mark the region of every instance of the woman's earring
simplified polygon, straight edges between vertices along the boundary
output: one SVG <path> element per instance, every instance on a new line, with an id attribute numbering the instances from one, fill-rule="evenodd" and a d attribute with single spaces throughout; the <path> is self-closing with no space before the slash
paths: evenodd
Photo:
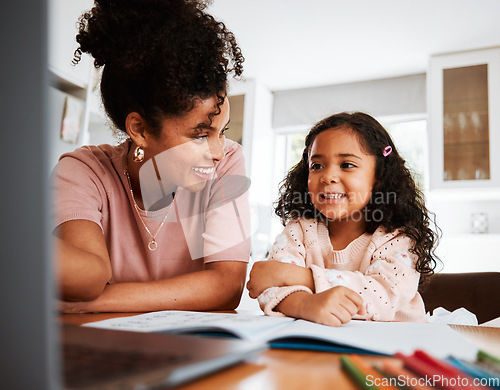
<path id="1" fill-rule="evenodd" d="M 144 150 L 141 146 L 137 146 L 134 151 L 133 156 L 133 161 L 138 163 L 142 163 L 144 160 Z"/>

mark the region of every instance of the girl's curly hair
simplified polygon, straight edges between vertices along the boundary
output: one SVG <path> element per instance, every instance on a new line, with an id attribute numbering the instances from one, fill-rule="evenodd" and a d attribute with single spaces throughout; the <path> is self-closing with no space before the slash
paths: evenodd
<path id="1" fill-rule="evenodd" d="M 209 2 L 201 0 L 95 0 L 95 6 L 79 18 L 79 32 L 76 37 L 79 47 L 75 52 L 73 63 L 77 64 L 83 52 L 92 54 L 95 68 L 103 67 L 100 87 L 103 104 L 108 115 L 118 129 L 125 131 L 125 119 L 130 112 L 138 112 L 147 122 L 153 135 L 159 136 L 162 119 L 167 116 L 179 116 L 191 110 L 197 100 L 217 96 L 217 109 L 211 116 L 218 114 L 227 92 L 227 75 L 241 76 L 243 69 L 244 58 L 234 36 L 223 24 L 204 12 Z"/>
<path id="2" fill-rule="evenodd" d="M 415 267 L 419 273 L 433 275 L 438 259 L 434 252 L 439 236 L 430 227 L 431 221 L 439 233 L 440 230 L 435 223 L 435 217 L 431 220 L 422 193 L 413 180 L 410 170 L 405 166 L 405 161 L 399 154 L 390 136 L 380 123 L 369 115 L 359 112 L 349 113 L 345 112 L 330 116 L 315 124 L 307 135 L 301 161 L 292 168 L 280 186 L 280 196 L 275 205 L 275 211 L 284 225 L 291 219 L 305 217 L 325 220 L 324 216 L 315 208 L 311 201 L 308 190 L 309 165 L 308 160 L 311 147 L 317 135 L 324 131 L 341 127 L 352 131 L 365 151 L 376 158 L 375 181 L 370 200 L 364 211 L 367 224 L 366 231 L 372 234 L 380 225 L 389 231 L 399 229 L 413 240 L 415 246 L 410 250 L 419 257 Z M 392 147 L 392 151 L 386 158 L 382 152 L 388 146 Z"/>

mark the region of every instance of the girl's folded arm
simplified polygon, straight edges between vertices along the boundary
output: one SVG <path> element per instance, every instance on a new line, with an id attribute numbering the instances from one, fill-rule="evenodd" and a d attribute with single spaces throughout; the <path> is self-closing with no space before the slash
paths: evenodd
<path id="1" fill-rule="evenodd" d="M 300 285 L 295 286 L 273 287 L 266 289 L 263 293 L 259 295 L 258 300 L 261 308 L 266 315 L 273 316 L 284 316 L 285 314 L 279 311 L 275 310 L 278 305 L 286 298 L 290 295 L 296 292 L 300 291 L 312 294 L 313 293 L 308 287 Z"/>
<path id="2" fill-rule="evenodd" d="M 392 321 L 401 307 L 407 305 L 417 294 L 420 275 L 415 268 L 416 256 L 408 250 L 410 242 L 406 236 L 398 236 L 392 240 L 408 241 L 408 247 L 389 245 L 384 245 L 376 250 L 372 257 L 370 265 L 364 274 L 358 271 L 343 271 L 331 269 L 326 269 L 313 265 L 311 267 L 314 278 L 316 292 L 320 292 L 332 287 L 341 286 L 347 287 L 359 294 L 363 299 L 366 311 L 366 315 L 357 318 L 369 319 L 381 321 Z M 384 248 L 392 248 L 387 250 Z"/>
<path id="3" fill-rule="evenodd" d="M 286 272 L 276 272 L 267 276 L 270 280 L 274 280 L 275 285 L 267 287 L 263 292 L 257 291 L 257 294 L 252 294 L 252 286 L 260 285 L 259 280 L 253 282 L 252 278 L 259 278 L 259 266 L 257 266 L 256 272 L 250 274 L 249 288 L 251 296 L 258 296 L 258 300 L 261 307 L 264 312 L 269 315 L 284 315 L 273 310 L 285 297 L 297 291 L 304 291 L 311 294 L 314 290 L 311 271 L 306 266 L 306 254 L 303 242 L 304 239 L 302 230 L 298 221 L 294 220 L 289 222 L 282 233 L 278 235 L 273 245 L 267 261 L 275 261 L 283 263 L 280 268 L 276 263 L 274 268 L 281 271 L 286 270 Z M 262 263 L 262 272 L 266 268 L 271 268 L 271 262 L 268 267 Z"/>

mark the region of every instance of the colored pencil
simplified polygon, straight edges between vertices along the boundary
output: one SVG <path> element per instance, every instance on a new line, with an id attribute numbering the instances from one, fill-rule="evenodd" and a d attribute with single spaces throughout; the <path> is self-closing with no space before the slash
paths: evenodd
<path id="1" fill-rule="evenodd" d="M 433 390 L 433 387 L 425 386 L 426 378 L 424 377 L 418 377 L 412 372 L 391 361 L 384 361 L 382 368 L 386 372 L 396 378 L 403 378 L 403 382 L 405 383 L 405 387 L 414 390 Z"/>
<path id="2" fill-rule="evenodd" d="M 375 386 L 381 390 L 398 390 L 394 387 L 389 384 L 385 385 L 384 383 L 389 381 L 389 379 L 385 377 L 378 372 L 372 367 L 368 364 L 358 355 L 350 355 L 351 359 L 353 363 L 359 367 L 361 371 L 365 374 L 366 380 L 371 382 L 375 382 Z"/>
<path id="3" fill-rule="evenodd" d="M 346 371 L 353 380 L 364 390 L 381 390 L 377 386 L 369 384 L 367 380 L 366 376 L 362 369 L 355 364 L 350 357 L 346 355 L 342 355 L 340 358 L 342 368 Z"/>
<path id="4" fill-rule="evenodd" d="M 448 371 L 444 370 L 438 365 L 433 364 L 429 361 L 419 359 L 418 355 L 404 355 L 398 352 L 395 356 L 403 361 L 405 366 L 406 367 L 420 376 L 424 378 L 432 378 L 432 386 L 445 390 L 467 390 L 465 389 L 476 390 L 469 386 L 462 386 L 457 385 L 455 377 L 451 375 Z"/>
<path id="5" fill-rule="evenodd" d="M 489 387 L 500 390 L 500 375 L 488 371 L 481 367 L 476 364 L 451 357 L 449 357 L 445 360 L 452 365 L 469 375 L 481 379 L 485 379 L 487 382 Z"/>
<path id="6" fill-rule="evenodd" d="M 447 382 L 452 382 L 454 378 L 457 383 L 460 378 L 460 382 L 457 387 L 462 389 L 481 390 L 488 390 L 488 387 L 481 386 L 474 383 L 474 378 L 461 370 L 440 359 L 434 357 L 422 350 L 417 350 L 414 352 L 414 356 L 422 361 L 434 366 L 438 368 L 442 372 L 443 378 L 447 378 L 450 380 Z"/>

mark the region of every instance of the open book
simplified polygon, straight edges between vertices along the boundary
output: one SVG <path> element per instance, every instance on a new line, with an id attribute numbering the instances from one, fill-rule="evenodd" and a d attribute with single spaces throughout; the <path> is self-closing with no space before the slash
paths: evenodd
<path id="1" fill-rule="evenodd" d="M 305 349 L 352 353 L 393 355 L 397 352 L 411 354 L 416 349 L 421 349 L 438 358 L 444 358 L 451 355 L 457 358 L 474 360 L 478 349 L 463 336 L 444 324 L 389 322 L 377 322 L 353 320 L 346 324 L 336 328 L 286 317 L 270 317 L 262 315 L 192 312 L 184 311 L 159 311 L 128 317 L 116 318 L 87 324 L 83 326 L 146 332 L 191 333 L 211 335 L 228 335 L 246 340 L 269 343 L 271 347 L 280 348 Z"/>

